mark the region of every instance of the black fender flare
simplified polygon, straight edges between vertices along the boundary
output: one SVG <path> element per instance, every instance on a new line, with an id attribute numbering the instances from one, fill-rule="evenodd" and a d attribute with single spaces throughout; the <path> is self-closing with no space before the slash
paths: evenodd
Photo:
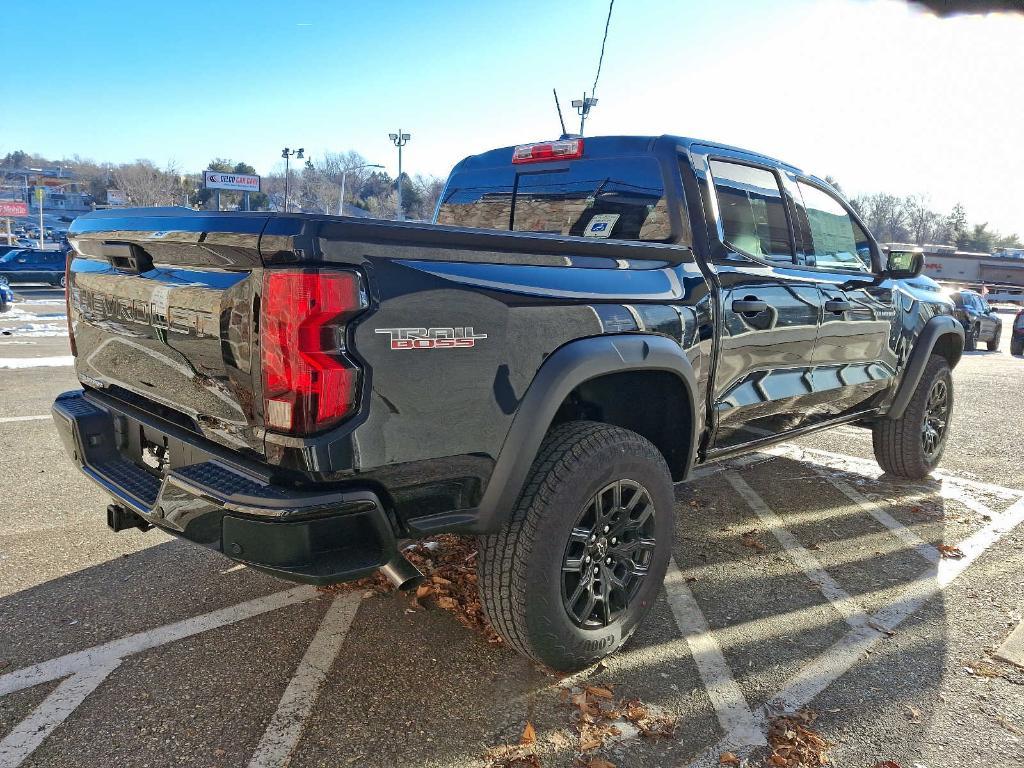
<path id="1" fill-rule="evenodd" d="M 678 342 L 662 336 L 636 334 L 593 337 L 570 342 L 553 352 L 542 365 L 520 402 L 479 505 L 474 512 L 472 530 L 481 533 L 497 531 L 511 514 L 542 442 L 560 406 L 573 389 L 584 382 L 606 374 L 630 371 L 666 371 L 676 374 L 683 383 L 689 399 L 691 433 L 685 461 L 684 474 L 688 474 L 696 455 L 703 416 L 695 372 Z"/>
<path id="2" fill-rule="evenodd" d="M 929 319 L 918 335 L 906 365 L 895 396 L 885 417 L 892 419 L 898 419 L 902 417 L 917 388 L 930 357 L 939 339 L 950 334 L 956 337 L 958 345 L 954 359 L 949 362 L 953 368 L 961 358 L 965 337 L 963 325 L 950 315 L 939 315 Z"/>

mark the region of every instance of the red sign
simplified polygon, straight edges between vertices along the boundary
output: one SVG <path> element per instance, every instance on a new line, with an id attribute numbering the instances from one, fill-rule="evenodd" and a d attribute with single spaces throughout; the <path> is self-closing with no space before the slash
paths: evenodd
<path id="1" fill-rule="evenodd" d="M 0 217 L 5 217 L 28 216 L 29 212 L 28 204 L 22 201 L 8 201 L 0 200 Z"/>

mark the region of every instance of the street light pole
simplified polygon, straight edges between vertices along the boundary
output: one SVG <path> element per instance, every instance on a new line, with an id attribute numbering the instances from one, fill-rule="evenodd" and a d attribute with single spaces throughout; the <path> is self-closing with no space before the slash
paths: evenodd
<path id="1" fill-rule="evenodd" d="M 403 133 L 400 128 L 398 133 L 389 134 L 389 137 L 398 149 L 398 167 L 397 190 L 397 219 L 404 222 L 404 212 L 402 200 L 402 147 L 410 141 L 411 135 L 407 133 Z"/>
<path id="2" fill-rule="evenodd" d="M 44 247 L 44 236 L 45 232 L 44 225 L 43 209 L 44 191 L 42 186 L 36 187 L 36 196 L 39 208 L 39 247 L 42 251 Z"/>
<path id="3" fill-rule="evenodd" d="M 383 168 L 383 166 L 379 164 L 363 164 L 351 168 L 343 169 L 340 187 L 340 193 L 338 209 L 338 215 L 340 216 L 344 215 L 343 210 L 343 203 L 345 195 L 346 182 L 347 172 L 359 170 L 366 168 Z"/>
<path id="4" fill-rule="evenodd" d="M 290 169 L 290 159 L 293 155 L 298 159 L 302 159 L 304 155 L 304 147 L 297 150 L 291 150 L 286 146 L 282 151 L 281 155 L 286 161 L 285 188 L 285 193 L 284 210 L 288 213 L 289 205 L 289 191 Z"/>

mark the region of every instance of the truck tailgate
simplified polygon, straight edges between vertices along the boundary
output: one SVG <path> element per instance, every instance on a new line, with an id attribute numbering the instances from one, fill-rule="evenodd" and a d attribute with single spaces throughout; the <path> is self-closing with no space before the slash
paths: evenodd
<path id="1" fill-rule="evenodd" d="M 263 456 L 263 439 L 254 408 L 254 386 L 258 373 L 253 344 L 255 299 L 263 269 L 257 245 L 267 217 L 255 214 L 190 216 L 177 209 L 164 215 L 157 208 L 152 216 L 118 219 L 114 211 L 77 219 L 69 237 L 76 251 L 68 269 L 69 323 L 77 351 L 76 368 L 82 383 L 131 402 L 230 448 Z"/>

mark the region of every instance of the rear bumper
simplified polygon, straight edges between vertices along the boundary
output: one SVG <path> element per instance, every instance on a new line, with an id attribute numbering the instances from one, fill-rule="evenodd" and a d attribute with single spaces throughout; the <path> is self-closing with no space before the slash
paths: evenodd
<path id="1" fill-rule="evenodd" d="M 193 434 L 92 392 L 72 391 L 58 396 L 51 411 L 66 451 L 81 471 L 113 496 L 114 502 L 161 529 L 222 552 L 232 559 L 295 581 L 325 585 L 364 577 L 392 560 L 398 550 L 394 529 L 377 496 L 369 490 L 305 492 L 272 484 L 266 474 L 203 447 Z M 160 477 L 130 458 L 134 435 L 145 434 L 146 440 L 167 446 L 172 466 Z"/>

